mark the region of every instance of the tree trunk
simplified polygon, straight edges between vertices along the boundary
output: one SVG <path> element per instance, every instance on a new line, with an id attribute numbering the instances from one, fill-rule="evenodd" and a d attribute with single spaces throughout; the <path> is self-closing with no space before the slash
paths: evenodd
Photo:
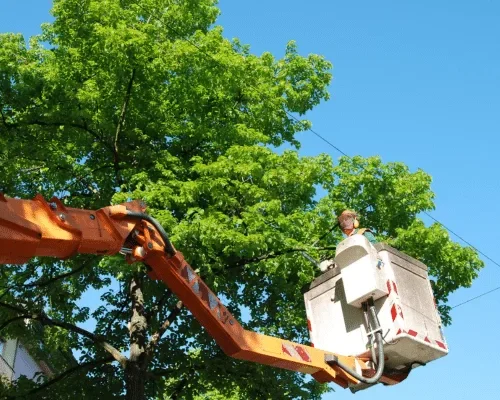
<path id="1" fill-rule="evenodd" d="M 131 281 L 130 287 L 130 291 L 132 303 L 132 313 L 129 330 L 130 332 L 130 356 L 125 370 L 126 392 L 126 400 L 146 400 L 145 390 L 147 362 L 146 351 L 146 345 L 147 323 L 144 307 L 144 299 L 142 291 L 143 277 L 135 274 Z"/>
<path id="2" fill-rule="evenodd" d="M 128 362 L 127 366 L 125 370 L 126 394 L 126 400 L 146 400 L 145 391 L 145 375 L 144 371 L 141 367 L 140 363 L 134 362 Z"/>

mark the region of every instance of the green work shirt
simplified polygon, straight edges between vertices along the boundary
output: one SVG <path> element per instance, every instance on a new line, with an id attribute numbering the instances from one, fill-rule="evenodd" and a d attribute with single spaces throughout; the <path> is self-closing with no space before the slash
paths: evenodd
<path id="1" fill-rule="evenodd" d="M 365 230 L 363 234 L 363 235 L 369 242 L 373 244 L 377 243 L 377 241 L 373 233 L 368 230 Z M 359 227 L 358 229 L 356 229 L 349 235 L 351 236 L 357 234 L 358 230 L 359 232 Z"/>

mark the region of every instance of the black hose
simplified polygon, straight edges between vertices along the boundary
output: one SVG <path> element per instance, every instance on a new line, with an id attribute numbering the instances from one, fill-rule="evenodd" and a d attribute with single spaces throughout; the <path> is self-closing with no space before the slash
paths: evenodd
<path id="1" fill-rule="evenodd" d="M 131 211 L 127 211 L 127 216 L 137 219 L 145 220 L 149 222 L 156 228 L 165 244 L 166 252 L 171 256 L 175 255 L 176 251 L 170 241 L 166 232 L 160 223 L 155 219 L 149 215 L 144 213 Z"/>
<path id="2" fill-rule="evenodd" d="M 373 320 L 375 329 L 377 332 L 375 334 L 378 353 L 378 363 L 376 372 L 374 376 L 370 378 L 367 378 L 359 374 L 355 371 L 351 369 L 340 361 L 337 356 L 329 355 L 325 355 L 325 360 L 328 364 L 332 364 L 336 365 L 353 377 L 363 383 L 368 384 L 374 384 L 378 382 L 382 375 L 385 365 L 385 358 L 383 344 L 383 339 L 382 334 L 380 330 L 380 325 L 376 314 L 375 307 L 371 305 L 370 310 Z"/>

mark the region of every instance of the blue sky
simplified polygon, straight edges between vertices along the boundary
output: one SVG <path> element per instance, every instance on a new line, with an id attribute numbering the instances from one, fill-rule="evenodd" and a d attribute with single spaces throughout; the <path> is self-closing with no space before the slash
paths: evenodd
<path id="1" fill-rule="evenodd" d="M 313 121 L 313 129 L 350 155 L 380 155 L 384 161 L 402 161 L 414 169 L 421 168 L 432 176 L 437 208 L 432 215 L 468 240 L 496 261 L 500 260 L 497 237 L 492 227 L 500 223 L 496 208 L 500 191 L 498 160 L 500 121 L 500 3 L 486 0 L 466 1 L 397 1 L 278 0 L 220 1 L 222 14 L 219 20 L 228 38 L 237 37 L 257 54 L 267 51 L 281 57 L 288 40 L 296 40 L 302 54 L 315 53 L 323 55 L 334 64 L 330 101 L 322 104 L 307 116 Z M 496 388 L 494 361 L 499 352 L 495 345 L 500 325 L 497 308 L 500 301 L 500 290 L 453 310 L 454 324 L 444 331 L 451 351 L 448 356 L 414 372 L 406 382 L 393 387 L 379 387 L 354 395 L 359 399 L 382 396 L 386 399 L 495 398 Z M 15 31 L 29 36 L 39 32 L 39 24 L 49 19 L 50 0 L 0 0 L 0 32 Z M 472 288 L 460 290 L 450 297 L 450 305 L 457 304 L 500 285 L 500 268 L 487 260 L 486 266 Z M 313 155 L 327 151 L 335 158 L 339 154 L 308 132 L 300 134 L 303 155 Z M 325 396 L 325 400 L 351 398 L 351 392 L 340 390 Z"/>

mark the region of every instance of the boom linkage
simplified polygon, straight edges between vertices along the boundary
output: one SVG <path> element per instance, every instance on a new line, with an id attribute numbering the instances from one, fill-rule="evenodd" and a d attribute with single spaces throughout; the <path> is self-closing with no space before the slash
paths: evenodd
<path id="1" fill-rule="evenodd" d="M 312 375 L 319 383 L 334 382 L 343 387 L 357 385 L 359 381 L 335 365 L 331 366 L 325 362 L 325 356 L 336 357 L 345 365 L 368 376 L 372 371 L 362 359 L 334 354 L 312 347 L 245 330 L 185 260 L 182 254 L 173 248 L 160 225 L 138 217 L 147 209 L 143 202 L 134 201 L 115 206 L 105 207 L 96 211 L 68 208 L 54 196 L 48 203 L 39 194 L 32 200 L 8 198 L 0 194 L 0 264 L 21 264 L 36 256 L 48 256 L 64 259 L 79 253 L 106 255 L 124 253 L 128 262 L 144 262 L 148 267 L 150 277 L 161 281 L 173 291 L 228 356 Z M 390 384 L 398 383 L 385 375 L 380 381 Z"/>

